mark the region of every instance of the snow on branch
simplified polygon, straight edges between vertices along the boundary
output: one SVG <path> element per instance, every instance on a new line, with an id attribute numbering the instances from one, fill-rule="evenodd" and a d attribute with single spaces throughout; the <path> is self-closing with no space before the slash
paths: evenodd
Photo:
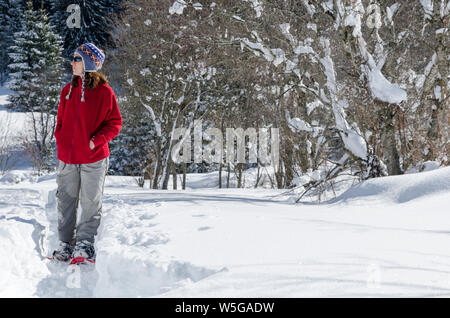
<path id="1" fill-rule="evenodd" d="M 354 27 L 352 35 L 356 38 L 362 56 L 367 62 L 367 66 L 363 68 L 369 83 L 369 87 L 373 97 L 376 99 L 392 104 L 396 104 L 407 100 L 407 93 L 397 85 L 390 82 L 385 78 L 381 71 L 381 69 L 384 63 L 385 57 L 381 59 L 377 64 L 372 54 L 368 51 L 366 43 L 361 32 L 361 21 L 364 13 L 364 9 L 360 0 L 358 0 L 354 9 L 349 10 L 348 14 L 344 21 L 344 26 L 352 26 Z"/>
<path id="2" fill-rule="evenodd" d="M 389 82 L 383 75 L 379 69 L 374 69 L 368 73 L 369 85 L 372 93 L 374 97 L 384 102 L 392 104 L 398 104 L 403 101 L 407 100 L 407 92 L 396 85 Z"/>
<path id="3" fill-rule="evenodd" d="M 162 135 L 161 130 L 161 126 L 155 115 L 153 110 L 152 107 L 146 104 L 141 100 L 140 99 L 141 104 L 148 110 L 150 114 L 152 119 L 155 126 L 155 129 L 157 133 L 157 136 L 161 137 Z"/>
<path id="4" fill-rule="evenodd" d="M 326 86 L 328 89 L 330 96 L 330 101 L 335 121 L 336 126 L 344 143 L 346 149 L 352 153 L 355 156 L 363 160 L 367 160 L 368 153 L 367 150 L 367 145 L 358 130 L 353 129 L 346 120 L 343 104 L 339 102 L 335 75 L 334 64 L 330 56 L 330 44 L 328 39 L 321 38 L 321 42 L 324 47 L 325 57 L 321 58 L 320 61 L 325 70 L 325 74 L 327 79 Z"/>
<path id="5" fill-rule="evenodd" d="M 263 9 L 263 8 L 262 4 L 260 0 L 242 0 L 245 2 L 251 2 L 252 6 L 256 13 L 256 17 L 258 18 L 261 17 Z"/>
<path id="6" fill-rule="evenodd" d="M 433 1 L 431 0 L 420 0 L 420 2 L 425 12 L 425 18 L 427 19 L 431 19 L 431 17 L 433 14 Z"/>
<path id="7" fill-rule="evenodd" d="M 169 12 L 172 16 L 172 14 L 176 14 L 180 15 L 183 14 L 184 9 L 188 6 L 184 0 L 176 0 L 169 9 Z"/>

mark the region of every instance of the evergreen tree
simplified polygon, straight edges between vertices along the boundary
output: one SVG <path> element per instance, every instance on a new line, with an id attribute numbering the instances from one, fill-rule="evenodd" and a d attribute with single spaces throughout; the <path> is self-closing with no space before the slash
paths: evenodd
<path id="1" fill-rule="evenodd" d="M 6 0 L 0 2 L 0 85 L 4 84 L 8 77 L 9 71 L 8 66 L 11 62 L 11 59 L 9 57 L 9 49 L 14 43 L 14 39 L 13 34 L 21 30 L 21 19 L 23 15 L 23 11 L 26 9 L 26 4 L 24 0 Z"/>
<path id="2" fill-rule="evenodd" d="M 50 13 L 51 11 L 51 1 L 49 0 L 33 0 L 33 6 L 34 10 L 44 9 L 45 11 Z"/>
<path id="3" fill-rule="evenodd" d="M 144 176 L 149 170 L 149 166 L 153 161 L 150 155 L 151 151 L 154 147 L 150 133 L 153 128 L 147 115 L 140 113 L 129 111 L 123 113 L 123 125 L 120 133 L 111 143 L 111 156 L 110 169 L 115 175 Z M 151 176 L 147 175 L 146 180 Z"/>
<path id="4" fill-rule="evenodd" d="M 25 144 L 35 166 L 38 170 L 47 169 L 52 161 L 53 149 L 52 141 L 60 95 L 62 79 L 61 67 L 63 60 L 61 56 L 63 48 L 60 36 L 54 32 L 53 27 L 49 22 L 49 18 L 45 11 L 41 9 L 37 12 L 33 12 L 33 4 L 30 0 L 27 2 L 28 8 L 24 14 L 21 31 L 14 33 L 14 45 L 10 47 L 10 58 L 14 61 L 9 65 L 11 80 L 7 86 L 16 93 L 9 97 L 11 102 L 8 106 L 21 111 L 26 111 L 31 113 L 33 136 L 32 140 L 26 140 Z"/>
<path id="5" fill-rule="evenodd" d="M 10 46 L 11 36 L 10 38 L 8 27 L 9 29 L 9 17 L 8 13 L 9 5 L 7 2 L 0 2 L 0 40 L 1 38 L 0 47 L 0 85 L 2 85 L 6 79 L 6 73 L 7 67 L 9 60 L 7 48 Z"/>
<path id="6" fill-rule="evenodd" d="M 106 46 L 110 39 L 108 26 L 110 23 L 108 19 L 113 11 L 118 10 L 118 0 L 98 0 L 94 1 L 76 0 L 52 0 L 52 12 L 53 10 L 52 22 L 56 27 L 57 31 L 61 36 L 64 42 L 64 56 L 70 58 L 77 47 L 86 42 L 91 42 L 100 47 Z M 76 11 L 75 6 L 79 6 L 79 11 Z"/>
<path id="7" fill-rule="evenodd" d="M 63 61 L 61 57 L 62 47 L 62 42 L 59 36 L 53 31 L 53 27 L 49 23 L 49 18 L 45 11 L 41 10 L 36 14 L 32 9 L 32 3 L 28 2 L 29 7 L 25 12 L 21 31 L 14 33 L 14 45 L 10 47 L 10 51 L 9 55 L 13 62 L 9 66 L 12 80 L 9 84 L 9 88 L 16 92 L 10 98 L 12 107 L 24 111 L 39 111 L 43 108 L 55 114 L 57 110 L 54 104 L 58 102 L 61 83 L 61 65 Z"/>

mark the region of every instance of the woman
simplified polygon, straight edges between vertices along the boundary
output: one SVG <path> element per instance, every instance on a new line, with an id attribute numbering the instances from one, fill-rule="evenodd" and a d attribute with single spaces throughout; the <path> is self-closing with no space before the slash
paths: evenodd
<path id="1" fill-rule="evenodd" d="M 122 121 L 115 95 L 104 74 L 98 73 L 105 59 L 104 52 L 91 43 L 85 43 L 76 49 L 71 63 L 73 71 L 72 81 L 62 89 L 57 117 L 57 125 L 55 133 L 59 163 L 56 181 L 58 186 L 57 193 L 59 248 L 52 253 L 54 258 L 61 261 L 67 261 L 71 258 L 78 258 L 91 259 L 95 258 L 94 239 L 100 222 L 102 209 L 102 198 L 105 178 L 109 165 L 109 151 L 108 142 L 117 136 L 122 126 Z M 81 204 L 82 212 L 78 225 L 76 225 L 78 200 Z"/>

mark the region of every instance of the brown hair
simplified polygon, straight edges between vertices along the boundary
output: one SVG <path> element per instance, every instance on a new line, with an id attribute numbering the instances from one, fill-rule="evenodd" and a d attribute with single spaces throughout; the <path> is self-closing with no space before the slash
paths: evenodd
<path id="1" fill-rule="evenodd" d="M 86 88 L 91 90 L 96 88 L 98 84 L 105 84 L 109 85 L 107 78 L 104 74 L 96 72 L 86 72 L 85 75 L 85 86 Z M 72 86 L 77 88 L 78 84 L 78 78 L 81 76 L 73 76 L 72 79 Z"/>

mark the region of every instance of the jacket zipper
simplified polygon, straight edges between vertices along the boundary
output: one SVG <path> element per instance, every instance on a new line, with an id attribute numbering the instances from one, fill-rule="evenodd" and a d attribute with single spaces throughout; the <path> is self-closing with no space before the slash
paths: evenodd
<path id="1" fill-rule="evenodd" d="M 78 124 L 79 114 L 79 110 L 81 102 L 80 99 L 77 98 L 78 102 L 75 102 L 76 106 L 75 107 L 75 124 L 72 133 L 72 137 L 70 149 L 69 156 L 69 161 L 72 161 L 72 156 L 71 158 L 72 153 L 74 137 L 75 133 L 75 130 Z"/>

